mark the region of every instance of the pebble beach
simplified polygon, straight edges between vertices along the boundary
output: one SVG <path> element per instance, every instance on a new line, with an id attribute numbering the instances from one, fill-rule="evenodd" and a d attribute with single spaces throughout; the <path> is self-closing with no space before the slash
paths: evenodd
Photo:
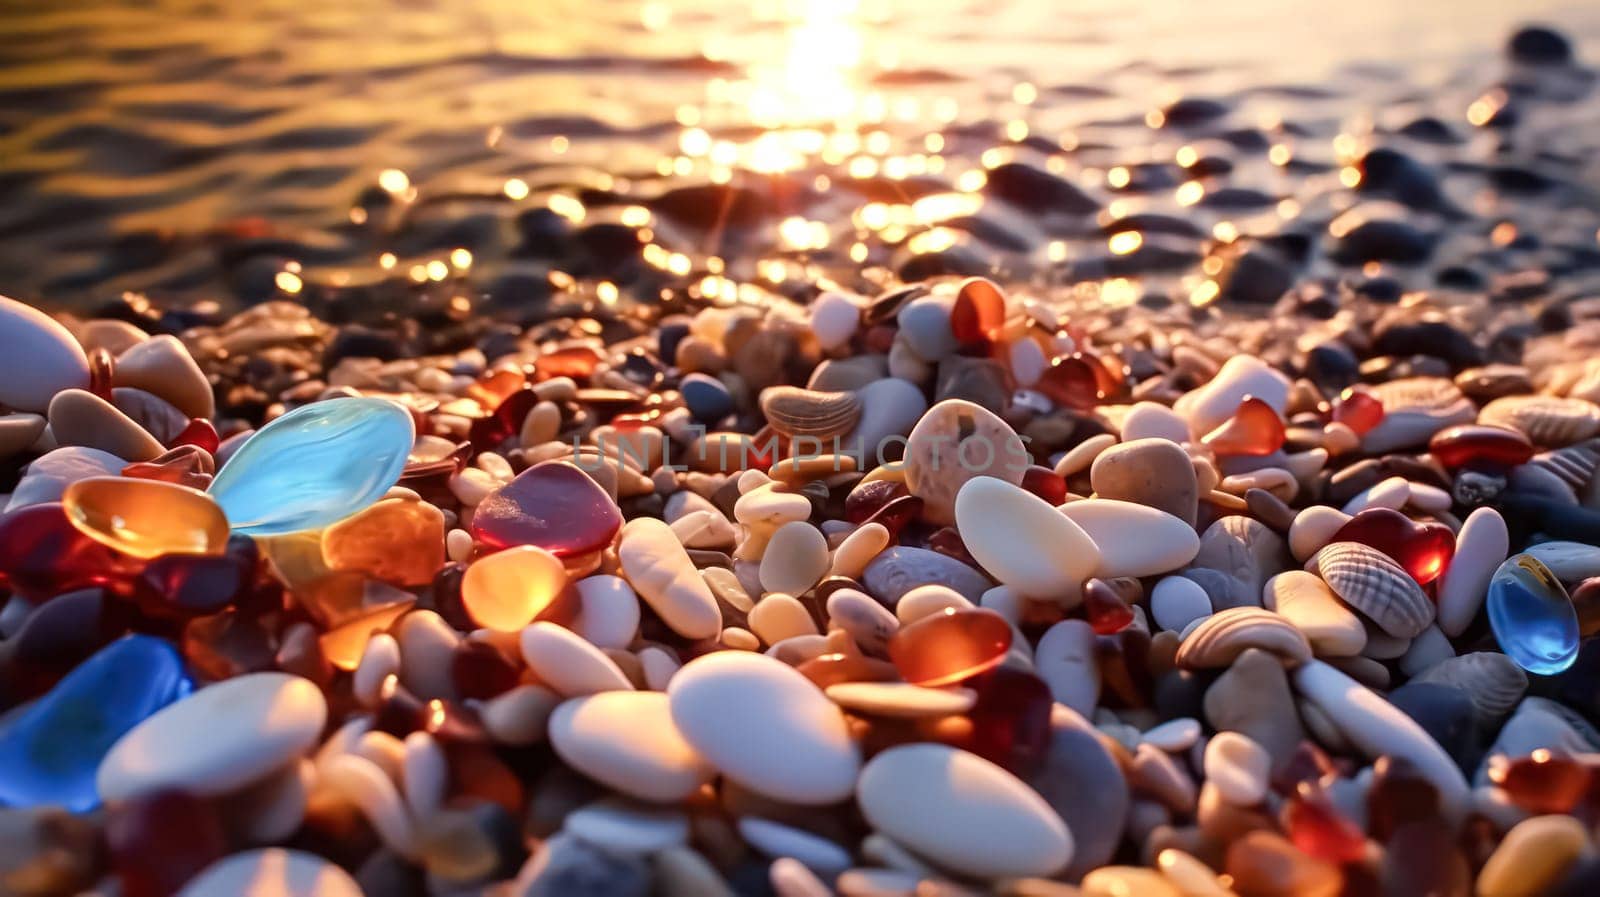
<path id="1" fill-rule="evenodd" d="M 319 230 L 264 217 L 185 234 L 158 227 L 19 275 L 0 300 L 0 897 L 1590 897 L 1600 884 L 1600 188 L 1594 71 L 1561 29 L 1528 25 L 1503 36 L 1485 76 L 1454 83 L 1451 112 L 1415 97 L 1387 102 L 1358 133 L 1306 92 L 1298 118 L 1245 122 L 1250 92 L 1148 102 L 1068 138 L 996 119 L 914 136 L 885 128 L 882 152 L 770 143 L 800 157 L 761 171 L 750 144 L 679 114 L 673 153 L 651 171 L 485 178 L 437 190 L 389 168 Z M 0 213 L 0 237 L 95 243 L 60 207 Z M 1056 98 L 1120 104 L 1079 84 Z"/>

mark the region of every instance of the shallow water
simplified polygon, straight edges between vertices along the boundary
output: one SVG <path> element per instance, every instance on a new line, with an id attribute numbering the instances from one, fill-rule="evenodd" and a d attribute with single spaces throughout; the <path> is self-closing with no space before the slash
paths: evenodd
<path id="1" fill-rule="evenodd" d="M 1072 284 L 1114 303 L 1156 291 L 1198 303 L 1232 295 L 1216 275 L 1234 258 L 1216 245 L 1324 231 L 1350 203 L 1348 165 L 1371 145 L 1395 145 L 1424 167 L 1458 216 L 1438 215 L 1438 243 L 1425 264 L 1396 269 L 1402 282 L 1420 286 L 1458 264 L 1490 274 L 1520 267 L 1483 233 L 1502 220 L 1549 243 L 1593 243 L 1599 111 L 1585 71 L 1535 74 L 1537 103 L 1521 104 L 1515 131 L 1473 125 L 1507 101 L 1495 88 L 1527 79 L 1503 63 L 1502 44 L 1519 20 L 1551 22 L 1576 42 L 1579 60 L 1600 58 L 1600 7 L 1564 1 L 1407 3 L 1085 3 L 856 0 L 661 3 L 482 0 L 350 0 L 338 3 L 85 0 L 0 7 L 0 292 L 45 304 L 93 307 L 128 290 L 176 303 L 298 296 L 312 302 L 359 302 L 423 291 L 521 309 L 569 286 L 602 302 L 678 289 L 749 299 L 752 280 L 772 285 L 828 273 L 862 287 L 898 274 L 982 271 L 1045 283 Z M 1494 164 L 1549 173 L 1562 189 L 1509 199 L 1484 178 Z M 1216 99 L 1218 115 L 1183 128 L 1155 127 L 1157 110 L 1179 95 Z M 1014 158 L 1050 179 L 1005 187 L 986 174 Z M 1337 272 L 1342 267 L 1316 252 L 1294 259 L 1298 274 Z M 1086 196 L 1042 200 L 1062 183 Z M 1200 178 L 1201 167 L 1217 159 L 1232 171 Z M 739 191 L 677 189 L 731 182 Z"/>

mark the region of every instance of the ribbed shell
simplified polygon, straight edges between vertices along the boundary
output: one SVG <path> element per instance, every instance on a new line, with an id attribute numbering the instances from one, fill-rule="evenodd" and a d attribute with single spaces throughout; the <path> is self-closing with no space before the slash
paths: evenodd
<path id="1" fill-rule="evenodd" d="M 1297 666 L 1310 660 L 1312 656 L 1310 644 L 1304 635 L 1285 618 L 1273 612 L 1257 607 L 1238 607 L 1220 611 L 1202 619 L 1183 639 L 1176 656 L 1178 666 L 1188 669 L 1220 668 L 1230 666 L 1247 648 L 1260 648 L 1279 657 L 1288 666 Z"/>
<path id="2" fill-rule="evenodd" d="M 826 439 L 848 433 L 859 420 L 861 409 L 860 400 L 851 392 L 821 392 L 790 386 L 774 386 L 763 391 L 760 400 L 763 412 L 774 430 L 788 436 L 804 436 Z"/>
<path id="3" fill-rule="evenodd" d="M 1352 542 L 1337 542 L 1324 547 L 1312 560 L 1311 565 L 1344 602 L 1367 616 L 1386 633 L 1401 638 L 1413 638 L 1425 630 L 1435 617 L 1435 606 L 1408 573 L 1385 554 L 1364 544 Z"/>
<path id="4" fill-rule="evenodd" d="M 1451 380 L 1435 377 L 1411 377 L 1373 385 L 1372 392 L 1382 403 L 1387 413 L 1406 411 L 1422 413 L 1447 409 L 1465 397 L 1462 392 Z"/>
<path id="5" fill-rule="evenodd" d="M 1496 652 L 1473 652 L 1441 661 L 1415 677 L 1412 681 L 1448 685 L 1461 689 L 1473 704 L 1475 716 L 1482 722 L 1495 725 L 1513 710 L 1525 694 L 1528 684 L 1527 674 L 1506 655 Z"/>
<path id="6" fill-rule="evenodd" d="M 1538 466 L 1551 473 L 1576 490 L 1585 487 L 1594 477 L 1596 470 L 1600 468 L 1600 440 L 1592 439 L 1581 443 L 1540 453 L 1534 456 L 1529 463 Z"/>
<path id="7" fill-rule="evenodd" d="M 1503 397 L 1490 402 L 1481 411 L 1478 418 L 1479 423 L 1508 427 L 1522 431 L 1536 444 L 1546 446 L 1564 446 L 1590 438 L 1600 431 L 1600 406 L 1584 399 L 1537 395 Z"/>

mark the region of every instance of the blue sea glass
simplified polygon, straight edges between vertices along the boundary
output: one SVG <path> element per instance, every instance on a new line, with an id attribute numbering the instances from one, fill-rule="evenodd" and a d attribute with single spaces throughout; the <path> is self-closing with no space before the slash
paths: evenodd
<path id="1" fill-rule="evenodd" d="M 1519 554 L 1502 563 L 1491 579 L 1486 601 L 1492 631 L 1505 654 L 1528 672 L 1552 676 L 1570 667 L 1578 654 L 1580 634 L 1575 608 L 1560 581 L 1542 562 L 1526 554 Z"/>
<path id="2" fill-rule="evenodd" d="M 300 407 L 272 421 L 248 439 L 227 462 L 207 490 L 224 511 L 234 532 L 255 536 L 270 536 L 323 528 L 373 504 L 398 480 L 414 443 L 414 425 L 410 412 L 395 402 L 380 398 L 348 397 L 327 400 Z"/>
<path id="3" fill-rule="evenodd" d="M 96 787 L 96 771 L 112 746 L 137 724 L 192 691 L 192 684 L 178 651 L 164 640 L 144 635 L 132 635 L 112 643 L 82 663 L 34 703 L 0 723 L 0 803 L 9 806 L 60 805 L 78 813 L 91 810 L 101 802 Z"/>

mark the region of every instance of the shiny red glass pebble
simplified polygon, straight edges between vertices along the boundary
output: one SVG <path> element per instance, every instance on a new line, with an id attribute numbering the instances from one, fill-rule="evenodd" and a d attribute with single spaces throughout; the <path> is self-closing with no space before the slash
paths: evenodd
<path id="1" fill-rule="evenodd" d="M 891 682 L 900 680 L 900 673 L 894 665 L 886 661 L 866 656 L 852 639 L 837 645 L 839 651 L 831 650 L 802 662 L 796 669 L 820 689 L 846 682 Z"/>
<path id="2" fill-rule="evenodd" d="M 123 582 L 138 563 L 86 535 L 71 524 L 60 503 L 50 502 L 28 506 L 0 515 L 0 581 L 36 600 L 42 600 L 72 589 L 93 585 L 109 585 Z"/>
<path id="3" fill-rule="evenodd" d="M 183 791 L 161 791 L 124 801 L 112 806 L 106 818 L 105 841 L 110 863 L 124 897 L 167 897 L 178 892 L 191 878 L 227 853 L 229 846 L 224 827 L 213 804 Z"/>
<path id="4" fill-rule="evenodd" d="M 987 279 L 974 277 L 962 283 L 950 315 L 951 330 L 956 339 L 963 345 L 995 340 L 1006 322 L 1006 298 L 997 286 Z"/>
<path id="5" fill-rule="evenodd" d="M 908 524 L 919 518 L 924 506 L 924 501 L 919 497 L 906 495 L 891 500 L 863 522 L 873 522 L 882 524 L 888 531 L 891 544 L 898 540 L 901 532 Z"/>
<path id="6" fill-rule="evenodd" d="M 113 400 L 113 392 L 115 364 L 112 354 L 103 347 L 97 347 L 87 353 L 90 374 L 89 391 L 108 402 Z"/>
<path id="7" fill-rule="evenodd" d="M 1387 508 L 1369 508 L 1357 514 L 1334 534 L 1332 542 L 1358 542 L 1379 550 L 1397 562 L 1420 585 L 1425 585 L 1439 577 L 1449 565 L 1455 551 L 1455 538 L 1450 529 L 1442 524 L 1417 522 L 1398 511 Z"/>
<path id="8" fill-rule="evenodd" d="M 192 418 L 185 427 L 172 442 L 171 447 L 190 445 L 195 446 L 213 455 L 217 452 L 220 445 L 220 437 L 213 425 L 207 420 L 199 418 Z"/>
<path id="9" fill-rule="evenodd" d="M 1358 384 L 1345 389 L 1333 404 L 1332 417 L 1334 421 L 1346 424 L 1359 435 L 1364 435 L 1383 421 L 1385 411 L 1382 402 L 1369 388 Z"/>
<path id="10" fill-rule="evenodd" d="M 977 700 L 967 716 L 971 723 L 970 731 L 956 746 L 986 758 L 1017 774 L 1026 774 L 1043 758 L 1050 742 L 1050 718 L 1054 701 L 1048 685 L 1036 675 L 1024 671 L 998 667 L 968 681 L 965 686 L 977 692 Z"/>
<path id="11" fill-rule="evenodd" d="M 184 619 L 216 613 L 243 599 L 253 586 L 258 557 L 253 540 L 248 537 L 235 537 L 229 540 L 228 550 L 222 555 L 166 554 L 151 560 L 140 573 L 135 583 L 135 597 L 143 613 L 159 618 Z"/>
<path id="12" fill-rule="evenodd" d="M 509 395 L 490 413 L 471 422 L 468 433 L 469 442 L 479 451 L 496 451 L 505 441 L 518 433 L 528 413 L 538 402 L 537 394 L 531 389 L 523 389 Z"/>
<path id="13" fill-rule="evenodd" d="M 1133 610 L 1118 591 L 1106 582 L 1098 579 L 1090 579 L 1083 586 L 1083 604 L 1086 619 L 1097 635 L 1111 635 L 1121 631 L 1134 621 Z"/>
<path id="14" fill-rule="evenodd" d="M 1334 863 L 1341 864 L 1360 860 L 1366 853 L 1366 836 L 1359 827 L 1334 807 L 1319 787 L 1302 782 L 1295 795 L 1291 796 L 1284 809 L 1284 822 L 1290 841 L 1307 854 Z"/>
<path id="15" fill-rule="evenodd" d="M 1476 425 L 1459 425 L 1446 428 L 1433 436 L 1429 443 L 1429 452 L 1446 468 L 1453 470 L 1470 465 L 1486 465 L 1506 469 L 1525 463 L 1533 457 L 1535 448 L 1530 440 L 1520 432 L 1499 427 Z"/>
<path id="16" fill-rule="evenodd" d="M 895 499 L 909 494 L 905 483 L 894 480 L 882 479 L 862 483 L 852 489 L 845 499 L 845 513 L 847 521 L 857 524 L 863 523 L 874 515 L 886 504 Z"/>
<path id="17" fill-rule="evenodd" d="M 458 444 L 455 448 L 443 456 L 420 459 L 413 453 L 398 479 L 401 484 L 413 484 L 419 481 L 447 477 L 463 469 L 473 454 L 473 447 L 471 441 Z"/>
<path id="18" fill-rule="evenodd" d="M 201 446 L 190 444 L 176 446 L 151 461 L 134 463 L 123 468 L 121 476 L 157 480 L 204 491 L 211 482 L 216 468 L 216 464 L 211 452 Z"/>
<path id="19" fill-rule="evenodd" d="M 498 648 L 488 642 L 466 639 L 459 643 L 451 658 L 451 676 L 459 694 L 466 699 L 486 700 L 509 690 L 518 683 L 520 668 Z"/>
<path id="20" fill-rule="evenodd" d="M 1056 359 L 1044 372 L 1035 385 L 1035 389 L 1060 406 L 1076 410 L 1089 410 L 1095 407 L 1102 398 L 1101 381 L 1105 375 L 1098 364 L 1080 353 Z"/>
<path id="21" fill-rule="evenodd" d="M 564 376 L 580 381 L 588 379 L 604 360 L 604 356 L 595 348 L 588 346 L 571 346 L 540 354 L 535 361 L 535 371 L 536 379 L 541 381 Z"/>
<path id="22" fill-rule="evenodd" d="M 1571 812 L 1590 787 L 1592 772 L 1587 766 L 1571 758 L 1555 754 L 1545 749 L 1538 749 L 1528 756 L 1514 759 L 1498 756 L 1494 757 L 1489 768 L 1489 779 L 1505 791 L 1513 804 L 1533 814 L 1563 814 Z"/>
<path id="23" fill-rule="evenodd" d="M 959 533 L 954 527 L 942 527 L 928 535 L 926 542 L 927 548 L 976 568 L 980 566 L 971 555 Z"/>
<path id="24" fill-rule="evenodd" d="M 923 618 L 899 629 L 889 641 L 888 650 L 890 658 L 905 680 L 917 685 L 932 686 L 952 684 L 993 669 L 1003 661 L 1012 642 L 1013 634 L 1009 623 L 997 613 L 984 609 L 947 609 Z"/>
<path id="25" fill-rule="evenodd" d="M 1367 831 L 1372 838 L 1384 843 L 1393 832 L 1408 824 L 1440 819 L 1440 797 L 1437 789 L 1410 761 L 1391 755 L 1383 755 L 1373 765 L 1373 777 L 1367 793 Z"/>
<path id="26" fill-rule="evenodd" d="M 1051 469 L 1036 465 L 1031 465 L 1024 472 L 1021 487 L 1027 491 L 1054 506 L 1065 503 L 1068 490 L 1066 480 Z"/>
<path id="27" fill-rule="evenodd" d="M 1286 430 L 1284 422 L 1273 407 L 1260 398 L 1248 397 L 1241 402 L 1233 416 L 1202 437 L 1202 443 L 1221 455 L 1264 456 L 1280 450 L 1285 440 Z"/>
<path id="28" fill-rule="evenodd" d="M 563 558 L 587 554 L 608 546 L 624 522 L 619 508 L 599 485 L 579 468 L 561 461 L 547 461 L 529 468 L 485 498 L 475 509 L 472 519 L 473 538 L 494 550 L 520 545 L 535 545 Z"/>

